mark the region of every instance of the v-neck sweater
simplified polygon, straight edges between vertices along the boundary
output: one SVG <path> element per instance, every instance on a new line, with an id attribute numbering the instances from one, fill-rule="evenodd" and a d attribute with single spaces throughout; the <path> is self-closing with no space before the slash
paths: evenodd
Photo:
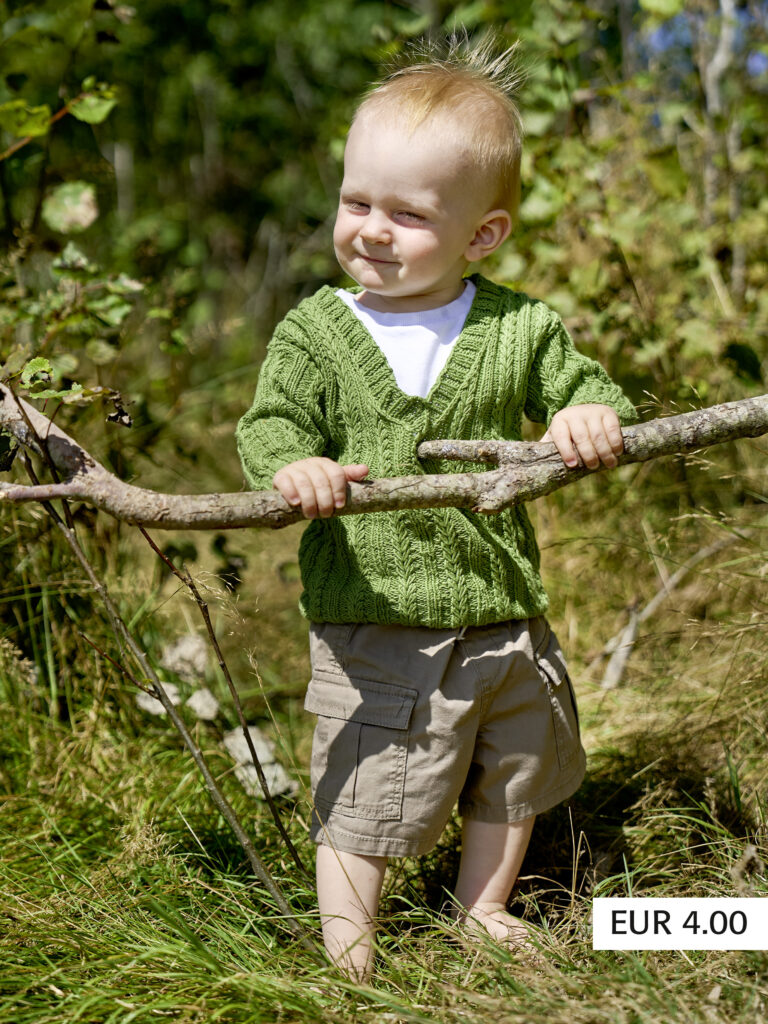
<path id="1" fill-rule="evenodd" d="M 598 363 L 577 352 L 559 316 L 540 301 L 473 275 L 477 291 L 464 327 L 427 398 L 403 394 L 381 349 L 346 304 L 327 285 L 297 306 L 276 328 L 260 372 L 253 404 L 237 426 L 237 441 L 246 479 L 253 489 L 271 489 L 274 472 L 288 463 L 312 456 L 326 456 L 342 464 L 367 463 L 372 478 L 459 472 L 480 468 L 477 464 L 417 458 L 416 447 L 425 439 L 521 439 L 522 416 L 548 425 L 556 411 L 573 404 L 600 403 L 615 408 L 623 425 L 636 421 L 635 409 Z M 549 605 L 539 572 L 540 557 L 533 529 L 523 505 L 490 516 L 455 508 L 370 513 L 310 521 L 302 536 L 298 554 L 304 591 L 299 602 L 302 613 L 314 622 L 395 624 L 441 628 L 481 625 L 542 614 Z"/>

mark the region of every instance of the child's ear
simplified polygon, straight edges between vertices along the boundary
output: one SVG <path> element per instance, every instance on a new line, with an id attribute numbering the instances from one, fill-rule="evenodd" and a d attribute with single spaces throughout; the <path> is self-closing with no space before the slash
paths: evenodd
<path id="1" fill-rule="evenodd" d="M 512 228 L 512 218 L 510 213 L 503 209 L 495 209 L 486 214 L 477 228 L 474 236 L 464 253 L 465 259 L 469 262 L 474 262 L 482 259 L 494 251 L 504 242 L 511 232 Z"/>

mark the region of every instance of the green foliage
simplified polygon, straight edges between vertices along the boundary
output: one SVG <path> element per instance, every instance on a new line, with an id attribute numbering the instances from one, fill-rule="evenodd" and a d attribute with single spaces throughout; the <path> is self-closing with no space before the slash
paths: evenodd
<path id="1" fill-rule="evenodd" d="M 505 41 L 521 36 L 530 72 L 520 97 L 526 128 L 521 223 L 488 272 L 557 306 L 583 349 L 598 356 L 637 401 L 652 395 L 654 411 L 764 390 L 768 344 L 768 93 L 765 72 L 748 71 L 748 59 L 766 50 L 765 24 L 744 6 L 717 118 L 707 110 L 700 65 L 718 42 L 717 4 L 648 0 L 632 5 L 568 0 L 398 4 L 379 0 L 309 0 L 297 7 L 274 0 L 146 0 L 133 6 L 112 0 L 9 0 L 0 9 L 0 378 L 38 402 L 117 474 L 163 490 L 232 491 L 242 486 L 231 431 L 251 395 L 270 328 L 287 307 L 337 274 L 330 236 L 345 130 L 357 98 L 385 59 L 429 27 L 494 28 Z M 626 881 L 659 895 L 731 895 L 733 866 L 747 839 L 765 843 L 764 578 L 759 541 L 766 498 L 761 447 L 745 442 L 704 460 L 676 459 L 570 489 L 537 508 L 556 625 L 569 642 L 592 764 L 583 797 L 540 823 L 519 905 L 552 921 L 558 945 L 542 969 L 442 941 L 437 909 L 455 851 L 453 831 L 433 857 L 391 876 L 380 989 L 350 991 L 295 952 L 215 814 L 208 810 L 188 761 L 164 727 L 141 719 L 120 674 L 81 640 L 81 631 L 118 658 L 106 618 L 47 518 L 34 509 L 0 509 L 0 699 L 16 711 L 2 722 L 0 777 L 5 913 L 10 921 L 0 973 L 0 1022 L 95 1020 L 172 1015 L 188 1020 L 461 1020 L 538 1021 L 733 1020 L 764 1012 L 765 958 L 597 955 L 587 939 L 590 886 L 621 894 Z M 309 725 L 297 712 L 307 676 L 304 624 L 297 614 L 296 533 L 242 532 L 226 554 L 215 539 L 169 538 L 169 551 L 216 573 L 225 555 L 249 561 L 240 604 L 220 611 L 223 641 L 252 715 L 266 717 L 265 692 L 297 765 L 309 762 Z M 169 583 L 126 528 L 75 504 L 75 527 L 150 657 L 186 624 L 187 609 L 171 602 Z M 642 605 L 711 532 L 752 527 L 728 561 L 703 566 L 641 637 L 622 691 L 602 692 L 590 667 L 627 608 Z M 287 870 L 268 821 L 235 790 L 228 762 L 215 764 L 278 878 Z M 313 897 L 291 878 L 286 889 L 297 911 L 315 928 Z M 0 437 L 0 470 L 18 473 L 11 441 Z M 303 804 L 291 818 L 294 840 L 308 847 Z M 581 856 L 569 837 L 583 829 L 592 851 Z M 105 425 L 104 397 L 116 407 Z"/>
<path id="2" fill-rule="evenodd" d="M 106 275 L 70 241 L 51 265 L 51 287 L 34 295 L 9 286 L 0 322 L 0 380 L 18 382 L 21 391 L 30 397 L 82 404 L 98 399 L 110 398 L 119 403 L 119 395 L 113 389 L 91 382 L 98 368 L 112 363 L 119 355 L 119 338 L 137 295 L 143 291 L 143 285 L 123 274 Z M 84 371 L 88 374 L 86 386 L 74 380 L 74 375 Z M 79 195 L 79 183 L 72 183 L 71 194 Z M 66 185 L 59 190 L 71 189 Z"/>
<path id="3" fill-rule="evenodd" d="M 51 115 L 50 108 L 46 105 L 31 107 L 22 100 L 11 100 L 0 105 L 0 127 L 15 136 L 39 136 L 47 133 Z"/>
<path id="4" fill-rule="evenodd" d="M 76 119 L 91 124 L 101 124 L 109 115 L 117 102 L 117 94 L 115 89 L 105 83 L 96 84 L 92 77 L 83 83 L 83 93 L 69 104 L 69 111 Z"/>

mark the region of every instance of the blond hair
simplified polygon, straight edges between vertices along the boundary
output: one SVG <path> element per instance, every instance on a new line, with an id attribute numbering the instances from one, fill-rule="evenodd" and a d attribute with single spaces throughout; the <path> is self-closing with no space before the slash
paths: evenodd
<path id="1" fill-rule="evenodd" d="M 500 52 L 492 36 L 473 42 L 465 35 L 451 37 L 443 43 L 428 41 L 413 45 L 405 51 L 404 58 L 364 97 L 355 114 L 355 120 L 364 113 L 394 113 L 410 133 L 432 118 L 439 119 L 464 145 L 479 176 L 484 179 L 492 208 L 501 207 L 516 215 L 520 192 L 520 162 L 523 131 L 521 115 L 514 98 L 523 78 L 517 43 Z"/>

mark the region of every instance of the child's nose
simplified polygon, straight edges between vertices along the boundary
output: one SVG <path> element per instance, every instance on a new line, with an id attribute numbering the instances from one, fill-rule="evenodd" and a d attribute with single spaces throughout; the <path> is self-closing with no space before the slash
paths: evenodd
<path id="1" fill-rule="evenodd" d="M 387 218 L 382 214 L 372 210 L 365 219 L 360 232 L 362 239 L 367 242 L 374 244 L 385 244 L 391 242 L 391 234 Z"/>

